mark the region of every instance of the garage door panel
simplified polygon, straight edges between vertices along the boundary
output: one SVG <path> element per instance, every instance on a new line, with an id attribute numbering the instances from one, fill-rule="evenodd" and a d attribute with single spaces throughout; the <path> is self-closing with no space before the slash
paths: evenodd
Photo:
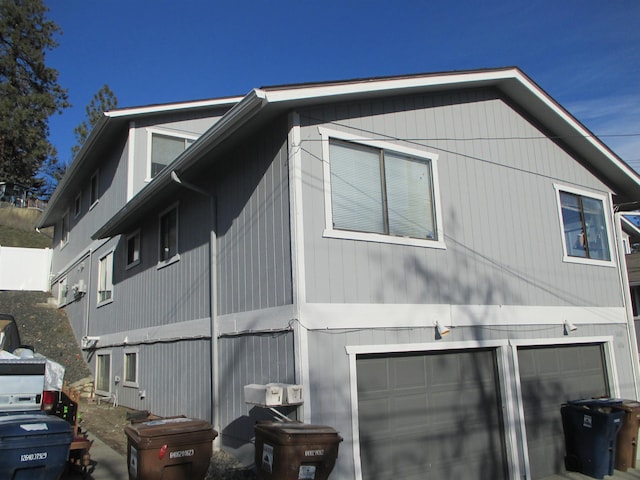
<path id="1" fill-rule="evenodd" d="M 431 478 L 477 478 L 489 480 L 505 478 L 504 437 L 499 404 L 495 350 L 483 350 L 426 354 L 384 355 L 385 367 L 377 374 L 399 379 L 390 382 L 393 387 L 386 390 L 358 392 L 361 463 L 364 480 L 400 478 L 404 480 Z M 377 360 L 376 368 L 380 367 L 380 356 L 359 356 L 357 360 L 358 378 L 371 359 Z M 375 427 L 383 422 L 373 419 L 375 415 L 388 417 L 390 430 L 383 431 Z M 374 403 L 375 396 L 385 398 L 384 402 Z M 414 368 L 413 372 L 402 372 L 408 368 Z"/>
<path id="2" fill-rule="evenodd" d="M 407 358 L 399 358 L 394 364 L 394 374 L 391 379 L 392 387 L 396 389 L 406 387 L 416 388 L 420 386 L 425 388 L 426 384 L 426 366 L 424 360 L 419 357 L 409 357 Z"/>
<path id="3" fill-rule="evenodd" d="M 518 361 L 530 469 L 533 480 L 564 472 L 564 437 L 560 410 L 561 404 L 569 400 L 605 395 L 609 395 L 601 345 L 560 345 L 558 346 L 530 347 L 518 348 Z"/>
<path id="4" fill-rule="evenodd" d="M 384 359 L 373 359 L 362 366 L 363 368 L 358 370 L 358 391 L 364 393 L 370 392 L 385 391 L 389 389 L 388 376 L 386 373 L 386 363 Z"/>

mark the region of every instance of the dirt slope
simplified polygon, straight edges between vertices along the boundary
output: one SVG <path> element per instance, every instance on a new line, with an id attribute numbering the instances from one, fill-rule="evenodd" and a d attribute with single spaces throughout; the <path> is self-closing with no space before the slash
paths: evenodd
<path id="1" fill-rule="evenodd" d="M 70 384 L 92 375 L 83 358 L 82 353 L 76 341 L 66 315 L 54 305 L 48 303 L 49 294 L 45 292 L 0 291 L 0 312 L 12 314 L 16 320 L 23 344 L 33 346 L 35 351 L 59 363 L 65 367 L 65 380 Z"/>

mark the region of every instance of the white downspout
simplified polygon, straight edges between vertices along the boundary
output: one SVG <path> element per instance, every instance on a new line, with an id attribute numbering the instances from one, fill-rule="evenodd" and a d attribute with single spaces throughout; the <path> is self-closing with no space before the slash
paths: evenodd
<path id="1" fill-rule="evenodd" d="M 219 363 L 216 357 L 218 353 L 218 347 L 217 343 L 219 332 L 217 317 L 217 243 L 216 225 L 217 223 L 216 212 L 216 197 L 206 190 L 198 186 L 191 183 L 182 181 L 174 169 L 170 175 L 172 180 L 183 187 L 210 198 L 211 221 L 210 236 L 210 296 L 209 305 L 211 324 L 211 335 L 210 364 L 212 372 L 211 401 L 211 413 L 213 428 L 219 433 L 214 440 L 214 448 L 220 449 L 221 444 L 221 433 L 219 401 L 220 393 L 220 384 Z"/>

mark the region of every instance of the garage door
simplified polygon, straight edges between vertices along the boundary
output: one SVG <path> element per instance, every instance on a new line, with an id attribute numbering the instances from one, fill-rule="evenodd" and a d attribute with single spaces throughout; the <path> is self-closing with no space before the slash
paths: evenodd
<path id="1" fill-rule="evenodd" d="M 364 480 L 385 479 L 440 479 L 444 478 L 493 480 L 506 478 L 504 439 L 499 395 L 495 350 L 467 350 L 438 353 L 383 355 L 361 355 L 357 357 L 358 412 L 362 474 Z"/>
<path id="2" fill-rule="evenodd" d="M 602 345 L 581 345 L 576 346 L 522 347 L 518 349 L 519 369 L 531 474 L 533 479 L 538 479 L 564 471 L 564 438 L 560 410 L 561 404 L 569 400 L 608 395 L 609 391 L 606 377 Z"/>

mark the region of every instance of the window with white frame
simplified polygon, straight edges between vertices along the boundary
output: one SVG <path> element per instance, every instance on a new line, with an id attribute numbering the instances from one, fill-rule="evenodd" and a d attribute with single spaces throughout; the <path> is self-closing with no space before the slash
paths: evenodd
<path id="1" fill-rule="evenodd" d="M 78 194 L 75 199 L 74 202 L 74 218 L 79 216 L 81 212 L 81 194 Z"/>
<path id="2" fill-rule="evenodd" d="M 60 241 L 62 246 L 66 245 L 69 241 L 70 233 L 70 224 L 69 213 L 67 210 L 63 215 L 61 221 L 61 237 Z"/>
<path id="3" fill-rule="evenodd" d="M 150 135 L 149 176 L 150 179 L 154 178 L 159 172 L 174 160 L 187 148 L 196 140 L 191 137 L 178 136 L 165 133 L 151 131 Z"/>
<path id="4" fill-rule="evenodd" d="M 111 353 L 98 353 L 96 356 L 96 373 L 95 380 L 96 378 L 95 388 L 97 394 L 109 394 L 110 390 L 111 366 Z"/>
<path id="5" fill-rule="evenodd" d="M 127 386 L 138 387 L 138 349 L 125 349 L 124 354 L 124 385 Z"/>
<path id="6" fill-rule="evenodd" d="M 106 303 L 112 300 L 113 296 L 113 250 L 99 259 L 98 280 L 98 304 Z"/>
<path id="7" fill-rule="evenodd" d="M 99 175 L 97 171 L 92 175 L 90 182 L 90 206 L 93 207 L 97 202 L 99 198 Z"/>
<path id="8" fill-rule="evenodd" d="M 140 231 L 137 231 L 127 236 L 126 243 L 126 267 L 129 268 L 134 266 L 140 263 L 141 256 L 140 247 L 140 243 L 141 239 L 140 235 Z"/>
<path id="9" fill-rule="evenodd" d="M 58 284 L 58 306 L 63 306 L 67 303 L 66 301 L 68 290 L 67 278 L 65 277 L 59 281 Z"/>
<path id="10" fill-rule="evenodd" d="M 178 209 L 177 205 L 170 208 L 161 214 L 159 220 L 159 263 L 167 263 L 177 258 L 178 252 Z"/>
<path id="11" fill-rule="evenodd" d="M 362 139 L 339 132 L 322 131 L 325 147 L 324 156 L 330 160 L 325 163 L 325 191 L 331 191 L 325 198 L 328 230 L 325 235 L 382 242 L 420 245 L 444 248 L 439 219 L 435 165 L 436 155 L 380 141 Z"/>
<path id="12" fill-rule="evenodd" d="M 585 192 L 572 188 L 556 186 L 560 214 L 565 260 L 583 262 L 612 262 L 610 227 L 606 210 L 607 201 L 605 196 Z"/>

